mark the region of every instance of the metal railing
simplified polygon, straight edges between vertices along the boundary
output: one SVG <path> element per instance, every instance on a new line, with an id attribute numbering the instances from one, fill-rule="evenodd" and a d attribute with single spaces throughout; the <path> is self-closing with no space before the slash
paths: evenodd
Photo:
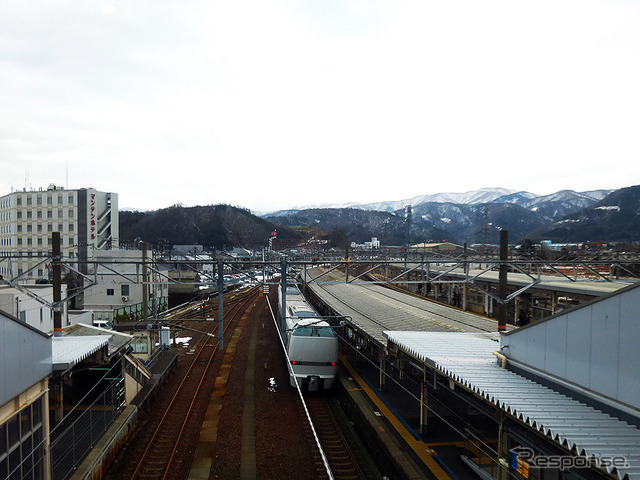
<path id="1" fill-rule="evenodd" d="M 65 429 L 58 435 L 53 434 L 50 448 L 51 456 L 51 462 L 52 480 L 65 480 L 69 478 L 91 450 L 96 443 L 113 423 L 120 413 L 125 402 L 124 379 L 118 378 L 112 382 L 98 397 L 94 402 L 75 418 L 69 420 L 69 425 L 59 425 L 56 429 L 61 428 Z"/>

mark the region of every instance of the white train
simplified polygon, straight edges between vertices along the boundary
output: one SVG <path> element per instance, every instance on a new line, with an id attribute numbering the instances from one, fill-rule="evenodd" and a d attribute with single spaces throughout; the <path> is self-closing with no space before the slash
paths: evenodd
<path id="1" fill-rule="evenodd" d="M 292 368 L 293 372 L 290 376 L 290 385 L 295 387 L 296 381 L 301 388 L 310 391 L 316 391 L 332 388 L 336 375 L 339 358 L 339 352 L 338 337 L 331 326 L 319 316 L 303 296 L 296 285 L 286 285 L 286 319 L 282 323 L 282 286 L 279 287 L 278 309 L 280 329 Z"/>

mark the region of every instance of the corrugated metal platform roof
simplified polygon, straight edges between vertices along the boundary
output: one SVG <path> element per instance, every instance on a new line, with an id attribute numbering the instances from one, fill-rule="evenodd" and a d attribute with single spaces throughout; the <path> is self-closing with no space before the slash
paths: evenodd
<path id="1" fill-rule="evenodd" d="M 443 332 L 492 332 L 497 335 L 498 321 L 450 307 L 408 294 L 366 282 L 355 282 L 315 283 L 307 284 L 319 298 L 341 315 L 349 316 L 353 325 L 365 332 L 380 344 L 386 344 L 383 330 L 397 330 Z"/>
<path id="2" fill-rule="evenodd" d="M 108 354 L 113 355 L 124 347 L 133 339 L 132 335 L 127 334 L 113 330 L 103 328 L 99 327 L 81 324 L 78 324 L 63 328 L 63 337 L 95 337 L 102 336 L 108 338 Z"/>
<path id="3" fill-rule="evenodd" d="M 625 457 L 627 466 L 621 467 L 606 466 L 606 470 L 622 479 L 640 479 L 640 429 L 621 420 L 499 366 L 492 352 L 500 347 L 498 342 L 482 334 L 464 333 L 384 331 L 384 336 L 417 358 L 434 367 L 497 406 L 566 447 L 577 455 L 600 459 L 610 459 L 614 456 Z"/>
<path id="4" fill-rule="evenodd" d="M 76 337 L 72 336 L 52 337 L 52 362 L 54 370 L 66 370 L 72 367 L 101 348 L 108 346 L 110 336 L 103 335 L 101 336 L 84 336 Z"/>

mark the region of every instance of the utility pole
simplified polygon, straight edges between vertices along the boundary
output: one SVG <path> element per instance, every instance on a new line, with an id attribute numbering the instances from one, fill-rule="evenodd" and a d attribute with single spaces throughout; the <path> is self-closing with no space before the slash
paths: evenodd
<path id="1" fill-rule="evenodd" d="M 347 244 L 345 250 L 345 283 L 349 283 L 349 244 Z"/>
<path id="2" fill-rule="evenodd" d="M 142 288 L 143 317 L 143 321 L 146 326 L 148 323 L 148 270 L 146 261 L 147 257 L 148 246 L 147 242 L 142 242 Z"/>
<path id="3" fill-rule="evenodd" d="M 285 257 L 281 261 L 281 320 L 281 332 L 283 336 L 286 335 L 286 322 L 287 306 L 286 302 L 287 268 L 287 261 Z"/>
<path id="4" fill-rule="evenodd" d="M 411 205 L 405 206 L 405 245 L 404 264 L 405 272 L 407 268 L 408 255 L 410 232 L 410 228 L 412 220 L 412 208 Z"/>
<path id="5" fill-rule="evenodd" d="M 60 232 L 52 232 L 52 262 L 53 284 L 54 337 L 62 337 L 62 309 L 61 298 L 61 249 Z"/>
<path id="6" fill-rule="evenodd" d="M 224 322 L 223 315 L 224 311 L 223 302 L 223 296 L 224 284 L 223 271 L 224 265 L 223 260 L 219 259 L 217 265 L 217 272 L 218 280 L 217 278 L 218 291 L 219 305 L 218 309 L 219 333 L 218 332 L 219 340 L 219 347 L 221 351 L 224 350 Z"/>
<path id="7" fill-rule="evenodd" d="M 154 319 L 158 319 L 158 312 L 157 291 L 157 279 L 156 275 L 157 271 L 156 265 L 155 250 L 152 250 L 152 262 L 153 266 L 152 281 L 152 315 Z M 161 325 L 158 325 L 159 330 Z"/>
<path id="8" fill-rule="evenodd" d="M 498 328 L 499 332 L 506 332 L 507 306 L 506 302 L 507 294 L 507 274 L 508 272 L 506 263 L 508 259 L 508 230 L 500 230 L 500 256 L 499 279 L 499 290 L 498 295 L 501 300 L 498 306 L 498 322 L 499 320 Z"/>

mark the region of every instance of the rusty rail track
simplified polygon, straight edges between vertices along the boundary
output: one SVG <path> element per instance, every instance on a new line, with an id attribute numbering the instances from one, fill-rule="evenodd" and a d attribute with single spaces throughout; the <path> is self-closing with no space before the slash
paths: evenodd
<path id="1" fill-rule="evenodd" d="M 180 446 L 180 441 L 189 423 L 197 398 L 202 391 L 207 378 L 215 377 L 215 372 L 211 372 L 211 367 L 215 354 L 218 350 L 218 340 L 203 334 L 196 348 L 197 352 L 194 358 L 163 415 L 156 427 L 132 475 L 130 480 L 157 479 L 166 479 Z M 246 306 L 256 299 L 257 289 L 249 291 L 240 301 L 231 302 L 225 315 L 225 333 L 230 326 L 236 324 L 233 320 L 244 312 Z M 209 333 L 217 332 L 218 322 L 216 321 L 208 325 Z"/>

